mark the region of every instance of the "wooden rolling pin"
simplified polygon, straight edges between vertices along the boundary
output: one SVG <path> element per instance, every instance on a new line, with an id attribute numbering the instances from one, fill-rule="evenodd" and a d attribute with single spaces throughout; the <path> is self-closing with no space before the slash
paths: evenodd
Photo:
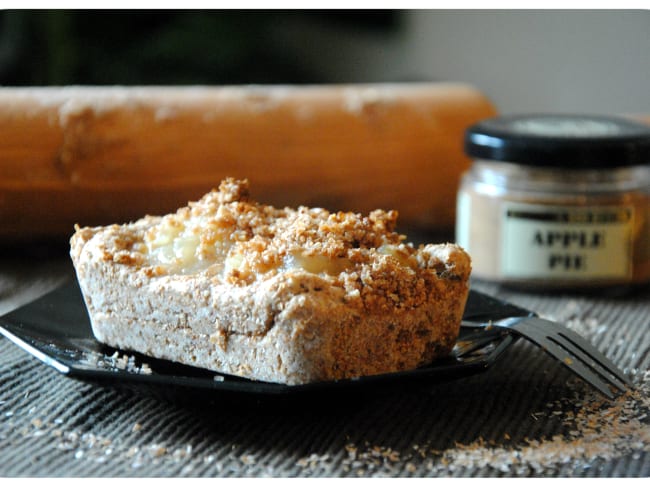
<path id="1" fill-rule="evenodd" d="M 227 176 L 249 178 L 253 199 L 278 206 L 316 205 L 333 210 L 352 210 L 366 213 L 376 208 L 398 209 L 400 226 L 429 230 L 452 228 L 455 214 L 455 198 L 459 177 L 469 164 L 461 146 L 465 127 L 496 112 L 485 96 L 470 86 L 457 83 L 398 84 L 309 86 L 0 88 L 0 237 L 5 241 L 70 235 L 74 224 L 91 225 L 127 222 L 147 214 L 163 214 L 199 198 Z"/>

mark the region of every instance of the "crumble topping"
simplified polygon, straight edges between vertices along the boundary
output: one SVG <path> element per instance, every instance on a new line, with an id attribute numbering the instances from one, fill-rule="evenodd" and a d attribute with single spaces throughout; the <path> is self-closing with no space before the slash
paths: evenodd
<path id="1" fill-rule="evenodd" d="M 440 278 L 466 280 L 470 271 L 469 257 L 455 245 L 415 247 L 394 231 L 398 215 L 396 211 L 376 210 L 367 215 L 350 212 L 330 212 L 321 208 L 279 208 L 260 204 L 250 199 L 248 181 L 229 178 L 220 183 L 219 188 L 173 213 L 162 217 L 146 217 L 129 226 L 111 226 L 103 229 L 111 235 L 103 237 L 103 259 L 141 268 L 150 277 L 204 273 L 213 280 L 243 286 L 283 273 L 297 275 L 313 274 L 326 285 L 344 288 L 346 301 L 362 300 L 364 306 L 379 310 L 414 307 L 426 301 L 428 294 L 435 293 L 436 283 Z M 86 228 L 76 232 L 94 232 Z"/>

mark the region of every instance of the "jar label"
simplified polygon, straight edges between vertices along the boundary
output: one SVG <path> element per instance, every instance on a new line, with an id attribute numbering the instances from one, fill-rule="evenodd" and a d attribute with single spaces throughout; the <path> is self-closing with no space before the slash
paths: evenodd
<path id="1" fill-rule="evenodd" d="M 551 207 L 507 202 L 503 207 L 502 220 L 502 235 L 503 241 L 501 261 L 502 275 L 509 278 L 561 278 L 572 279 L 623 278 L 632 277 L 632 244 L 634 213 L 633 207 L 602 206 L 582 207 Z"/>

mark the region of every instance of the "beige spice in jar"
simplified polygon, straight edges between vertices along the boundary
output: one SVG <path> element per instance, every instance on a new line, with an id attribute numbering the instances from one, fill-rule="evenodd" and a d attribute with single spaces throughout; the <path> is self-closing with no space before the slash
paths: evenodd
<path id="1" fill-rule="evenodd" d="M 477 158 L 462 180 L 458 195 L 456 239 L 472 256 L 474 277 L 510 285 L 550 289 L 619 287 L 650 282 L 650 128 L 618 119 L 568 116 L 522 116 L 491 120 L 468 129 L 466 151 Z"/>

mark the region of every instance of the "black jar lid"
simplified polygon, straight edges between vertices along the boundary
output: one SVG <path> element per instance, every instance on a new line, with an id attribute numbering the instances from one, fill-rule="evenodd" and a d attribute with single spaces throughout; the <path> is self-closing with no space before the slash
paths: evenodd
<path id="1" fill-rule="evenodd" d="M 465 135 L 465 151 L 468 155 L 476 158 L 517 163 L 533 166 L 543 166 L 582 169 L 609 168 L 650 164 L 650 126 L 622 118 L 607 116 L 557 114 L 529 114 L 497 117 L 479 122 L 468 129 Z"/>

